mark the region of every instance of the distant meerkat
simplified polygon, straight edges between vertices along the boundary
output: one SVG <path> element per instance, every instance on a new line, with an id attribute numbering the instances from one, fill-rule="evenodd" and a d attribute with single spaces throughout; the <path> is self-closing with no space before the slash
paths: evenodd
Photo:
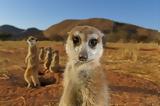
<path id="1" fill-rule="evenodd" d="M 59 64 L 59 51 L 57 50 L 56 49 L 53 53 L 51 64 L 49 69 L 51 73 L 52 71 L 54 74 L 54 78 L 55 76 L 56 82 L 54 83 L 58 84 L 60 81 L 61 74 L 61 70 Z"/>
<path id="2" fill-rule="evenodd" d="M 24 74 L 24 78 L 25 80 L 28 84 L 27 88 L 28 86 L 28 88 L 31 87 L 36 87 L 40 86 L 40 83 L 38 77 L 38 72 L 39 62 L 37 48 L 36 46 L 37 40 L 36 38 L 31 36 L 31 38 L 30 36 L 27 40 L 28 46 L 28 53 L 26 57 L 27 68 L 26 69 Z"/>
<path id="3" fill-rule="evenodd" d="M 109 98 L 108 91 L 108 87 L 107 87 L 105 75 L 101 66 L 100 61 L 100 57 L 102 56 L 103 50 L 102 40 L 103 34 L 97 29 L 93 27 L 89 26 L 77 26 L 70 31 L 69 34 L 66 44 L 66 52 L 69 58 L 68 61 L 64 74 L 64 89 L 60 102 L 59 106 L 109 106 L 108 101 L 108 96 Z"/>
<path id="4" fill-rule="evenodd" d="M 59 52 L 60 51 L 56 50 L 53 52 L 51 64 L 49 68 L 50 71 L 53 72 L 58 70 L 59 64 Z"/>
<path id="5" fill-rule="evenodd" d="M 40 62 L 44 62 L 45 56 L 45 48 L 44 47 L 40 47 L 39 56 L 39 58 Z"/>
<path id="6" fill-rule="evenodd" d="M 51 47 L 47 47 L 49 48 L 46 48 L 46 55 L 44 61 L 44 66 L 45 70 L 49 70 L 49 68 L 51 64 L 52 59 L 53 51 Z"/>

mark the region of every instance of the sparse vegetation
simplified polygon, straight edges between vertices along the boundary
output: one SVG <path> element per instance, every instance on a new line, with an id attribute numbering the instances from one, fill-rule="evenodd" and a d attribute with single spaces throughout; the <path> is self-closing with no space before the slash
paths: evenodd
<path id="1" fill-rule="evenodd" d="M 10 39 L 12 35 L 10 34 L 4 33 L 0 33 L 0 40 L 4 41 L 5 40 L 9 40 Z"/>
<path id="2" fill-rule="evenodd" d="M 128 43 L 125 47 L 121 48 L 120 47 L 120 51 L 122 58 L 124 58 L 126 60 L 130 60 L 134 62 L 136 62 L 138 58 L 139 53 L 138 55 L 139 51 L 139 45 L 137 44 Z"/>
<path id="3" fill-rule="evenodd" d="M 108 57 L 104 57 L 108 59 L 106 61 L 110 66 L 114 66 L 112 67 L 118 69 L 121 69 L 116 71 L 120 71 L 124 73 L 131 74 L 138 76 L 140 76 L 147 79 L 155 82 L 159 82 L 160 78 L 158 74 L 154 74 L 156 73 L 160 73 L 160 66 L 159 68 L 160 60 L 160 54 L 159 56 L 160 45 L 159 45 L 156 43 L 109 43 L 107 44 L 108 48 L 114 48 L 118 49 L 113 51 L 116 51 L 111 53 L 109 52 L 105 52 L 106 56 Z M 115 64 L 113 64 L 116 63 L 117 62 L 119 63 Z M 113 63 L 112 63 L 109 62 L 115 62 Z"/>

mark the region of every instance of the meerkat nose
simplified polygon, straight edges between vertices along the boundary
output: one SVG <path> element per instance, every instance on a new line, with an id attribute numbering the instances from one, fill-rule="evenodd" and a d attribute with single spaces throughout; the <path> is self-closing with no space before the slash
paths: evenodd
<path id="1" fill-rule="evenodd" d="M 88 59 L 88 55 L 86 55 L 80 54 L 79 56 L 79 60 L 82 61 L 86 61 Z"/>

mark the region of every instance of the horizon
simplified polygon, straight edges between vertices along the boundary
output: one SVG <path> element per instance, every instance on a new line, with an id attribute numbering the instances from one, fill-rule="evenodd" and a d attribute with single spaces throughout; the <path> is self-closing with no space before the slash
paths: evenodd
<path id="1" fill-rule="evenodd" d="M 156 0 L 149 1 L 141 0 L 142 1 L 137 0 L 133 1 L 129 0 L 118 1 L 114 0 L 102 0 L 96 1 L 88 0 L 84 1 L 84 0 L 79 1 L 69 0 L 67 2 L 64 0 L 59 0 L 61 1 L 56 0 L 55 2 L 51 0 L 41 1 L 43 0 L 27 0 L 20 0 L 22 1 L 16 0 L 13 1 L 7 0 L 3 1 L 0 1 L 0 14 L 1 12 L 0 19 L 0 26 L 3 25 L 12 25 L 19 28 L 25 29 L 33 27 L 43 30 L 44 30 L 51 26 L 67 19 L 80 19 L 99 18 L 103 18 L 107 19 L 124 23 L 131 24 L 142 27 L 151 29 L 160 30 L 160 14 L 157 13 L 160 11 L 160 8 L 158 4 L 160 4 L 160 1 Z"/>

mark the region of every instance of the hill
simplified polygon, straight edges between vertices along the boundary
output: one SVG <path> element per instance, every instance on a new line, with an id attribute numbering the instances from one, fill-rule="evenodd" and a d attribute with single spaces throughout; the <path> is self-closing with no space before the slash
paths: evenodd
<path id="1" fill-rule="evenodd" d="M 36 28 L 29 28 L 25 30 L 26 29 L 22 29 L 9 25 L 3 25 L 1 26 L 0 27 L 0 39 L 3 40 L 21 40 L 25 39 L 29 36 L 34 36 L 38 38 L 40 40 L 44 40 L 46 39 L 44 35 L 43 36 L 43 31 Z"/>
<path id="2" fill-rule="evenodd" d="M 0 32 L 3 33 L 7 33 L 15 35 L 19 33 L 24 31 L 24 29 L 22 29 L 9 25 L 3 25 L 1 26 L 0 27 Z"/>
<path id="3" fill-rule="evenodd" d="M 80 25 L 88 25 L 93 26 L 97 28 L 102 31 L 105 35 L 103 40 L 105 44 L 106 41 L 111 42 L 156 42 L 160 43 L 160 32 L 156 31 L 158 30 L 149 29 L 134 25 L 130 24 L 123 23 L 107 19 L 101 18 L 89 18 L 91 19 L 73 20 L 75 19 L 65 20 L 59 23 L 55 24 L 51 26 L 45 30 L 40 30 L 36 28 L 21 29 L 10 25 L 6 25 L 0 26 L 0 39 L 3 40 L 21 40 L 25 39 L 29 36 L 35 36 L 40 40 L 48 40 L 61 41 L 65 41 L 67 37 L 67 32 L 68 32 L 74 27 Z"/>
<path id="4" fill-rule="evenodd" d="M 18 34 L 18 37 L 20 40 L 28 38 L 28 36 L 34 36 L 38 38 L 40 40 L 46 40 L 45 36 L 43 35 L 43 31 L 36 28 L 29 28 L 24 31 Z"/>
<path id="5" fill-rule="evenodd" d="M 120 41 L 127 42 L 133 41 L 138 42 L 150 42 L 154 41 L 156 42 L 160 42 L 160 34 L 158 31 L 141 27 L 134 25 L 123 23 L 118 22 L 106 19 L 100 18 L 90 18 L 92 19 L 74 20 L 65 20 L 61 22 L 50 27 L 44 31 L 44 35 L 48 38 L 54 40 L 61 40 L 65 41 L 65 40 L 67 36 L 67 32 L 71 30 L 74 27 L 78 25 L 88 25 L 93 26 L 97 28 L 102 31 L 105 35 L 104 40 L 105 43 L 107 41 L 112 42 L 116 42 Z"/>

